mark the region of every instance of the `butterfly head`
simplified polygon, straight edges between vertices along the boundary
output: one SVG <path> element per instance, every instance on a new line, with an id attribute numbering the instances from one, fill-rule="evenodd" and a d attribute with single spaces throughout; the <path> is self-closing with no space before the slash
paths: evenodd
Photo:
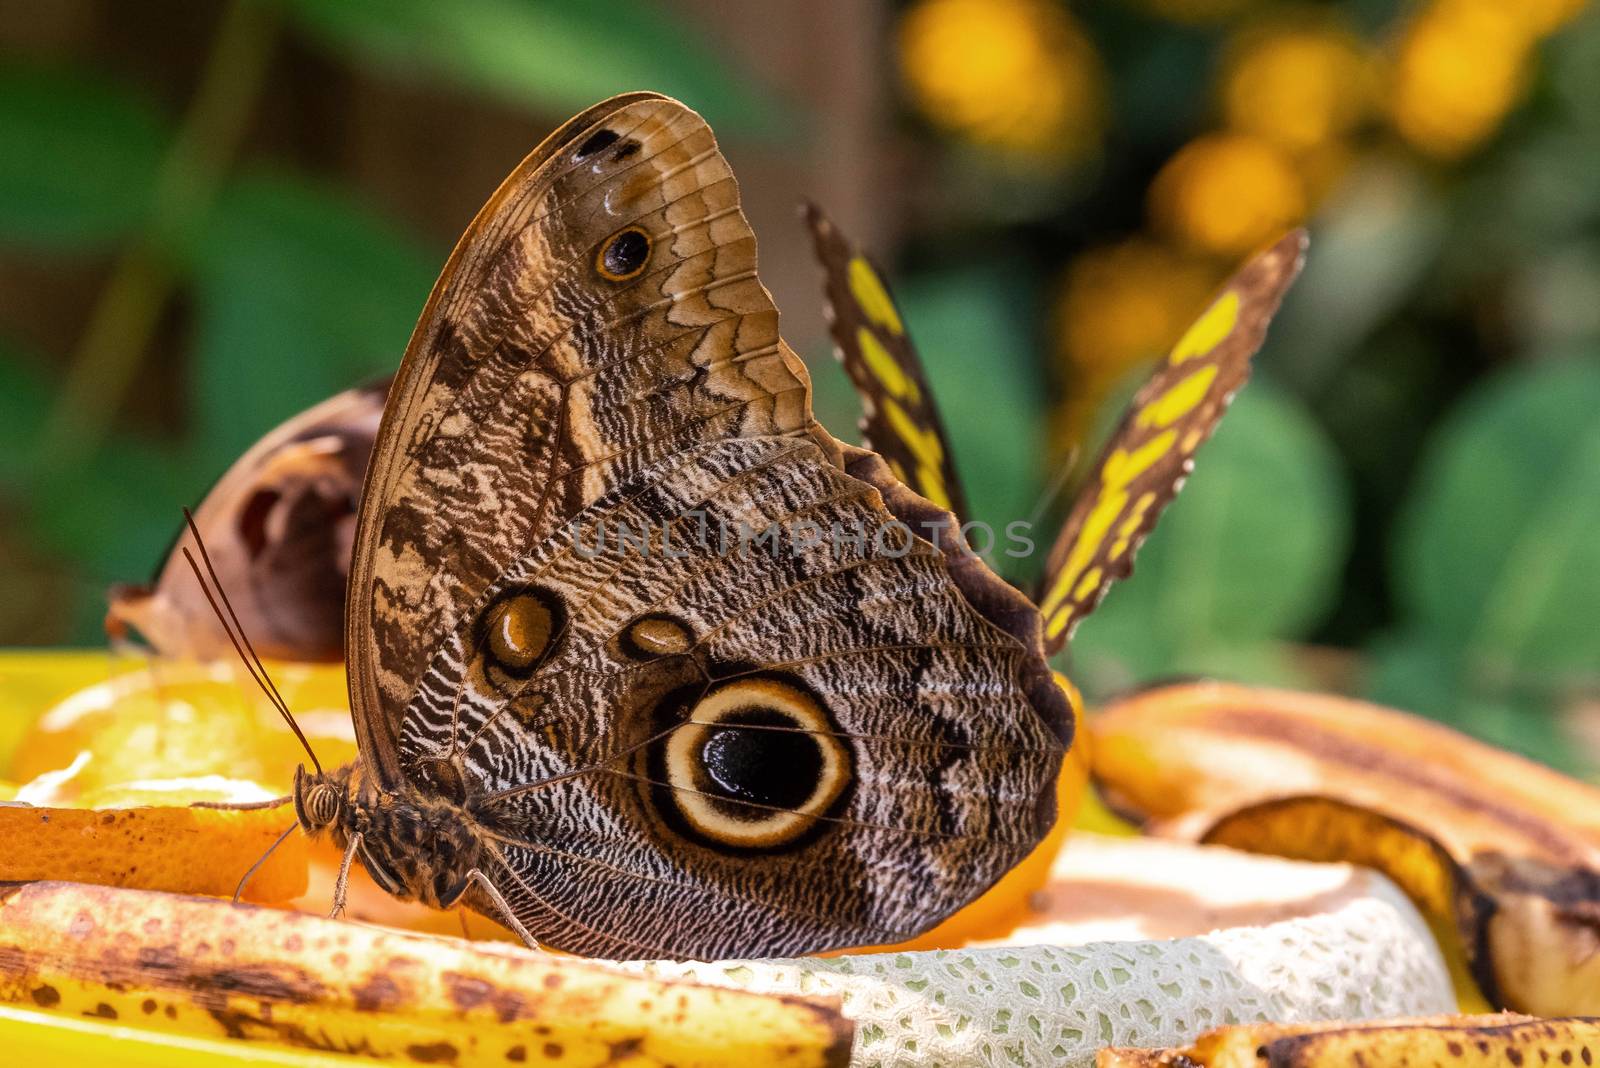
<path id="1" fill-rule="evenodd" d="M 340 822 L 347 804 L 349 769 L 341 769 L 328 773 L 308 771 L 303 765 L 297 768 L 292 795 L 297 820 L 306 833 L 314 835 Z"/>

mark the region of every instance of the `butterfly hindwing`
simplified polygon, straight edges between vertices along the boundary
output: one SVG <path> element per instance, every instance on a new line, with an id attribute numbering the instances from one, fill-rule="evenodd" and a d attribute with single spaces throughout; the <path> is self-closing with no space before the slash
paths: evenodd
<path id="1" fill-rule="evenodd" d="M 830 945 L 894 943 L 948 914 L 1022 858 L 1049 824 L 1042 788 L 1060 764 L 1061 740 L 1020 681 L 1035 671 L 1036 656 L 973 610 L 933 545 L 898 533 L 873 484 L 835 467 L 808 441 L 767 437 L 726 440 L 692 448 L 653 468 L 646 482 L 604 497 L 502 575 L 473 613 L 498 627 L 515 612 L 556 620 L 525 677 L 470 626 L 444 644 L 404 724 L 402 759 L 434 793 L 449 785 L 427 779 L 442 761 L 489 786 L 471 804 L 473 824 L 487 829 L 484 864 L 528 927 L 563 949 L 603 956 L 790 954 Z M 658 553 L 641 553 L 615 533 L 664 530 L 674 531 Z M 822 529 L 863 529 L 861 540 L 793 539 L 802 518 Z M 724 547 L 724 534 L 776 530 L 771 544 Z"/>
<path id="2" fill-rule="evenodd" d="M 863 412 L 860 427 L 865 445 L 883 457 L 897 478 L 929 500 L 965 520 L 972 518 L 955 465 L 954 456 L 920 358 L 881 273 L 814 204 L 807 203 L 804 214 L 823 270 L 828 320 L 837 356 L 862 400 Z"/>
<path id="3" fill-rule="evenodd" d="M 1211 435 L 1233 395 L 1249 378 L 1251 359 L 1264 340 L 1267 327 L 1302 264 L 1306 239 L 1303 231 L 1295 231 L 1255 257 L 1235 274 L 1212 304 L 1187 331 L 1149 381 L 1140 389 L 1089 473 L 1048 556 L 1039 596 L 1047 654 L 1060 650 L 1079 621 L 1096 607 L 1109 585 L 1131 573 L 1134 555 L 1163 509 L 1175 497 L 1192 468 L 1195 450 Z"/>

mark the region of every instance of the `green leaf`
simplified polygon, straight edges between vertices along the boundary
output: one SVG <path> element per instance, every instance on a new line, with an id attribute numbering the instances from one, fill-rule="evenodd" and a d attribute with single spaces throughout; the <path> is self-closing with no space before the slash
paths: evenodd
<path id="1" fill-rule="evenodd" d="M 1411 499 L 1400 518 L 1393 585 L 1410 624 L 1460 661 L 1477 689 L 1494 694 L 1534 685 L 1595 684 L 1600 657 L 1600 630 L 1593 622 L 1600 599 L 1600 469 L 1600 359 L 1591 354 L 1544 365 L 1522 365 L 1480 389 L 1440 428 L 1424 457 Z"/>
<path id="2" fill-rule="evenodd" d="M 115 435 L 92 460 L 41 480 L 37 449 L 54 388 L 38 364 L 13 345 L 0 343 L 0 494 L 17 507 L 20 525 L 36 548 L 54 558 L 73 561 L 77 569 L 73 610 L 76 640 L 97 643 L 106 587 L 112 582 L 145 580 L 157 565 L 182 520 L 181 507 L 196 504 L 206 478 L 187 457 L 129 435 Z"/>
<path id="3" fill-rule="evenodd" d="M 41 480 L 37 449 L 54 388 L 37 363 L 23 355 L 15 345 L 0 345 L 0 490 L 23 504 L 38 547 L 83 563 L 95 577 L 107 581 L 145 578 L 181 520 L 181 506 L 194 503 L 195 468 L 174 452 L 129 435 L 114 436 L 94 459 L 66 473 L 50 473 L 48 482 Z"/>
<path id="4" fill-rule="evenodd" d="M 1035 496 L 1043 445 L 1039 431 L 1045 422 L 1044 392 L 1034 353 L 1030 318 L 1019 312 L 1017 294 L 1030 292 L 1028 280 L 1005 268 L 985 265 L 918 275 L 896 288 L 906 323 L 921 353 L 975 517 L 991 525 L 1003 552 L 1005 524 L 1027 518 Z M 974 530 L 974 548 L 984 552 L 983 536 Z M 990 556 L 998 563 L 1004 563 L 1004 556 Z"/>
<path id="5" fill-rule="evenodd" d="M 395 371 L 442 260 L 393 227 L 336 192 L 288 176 L 258 173 L 240 179 L 225 191 L 201 240 L 197 264 L 197 332 L 193 408 L 206 453 L 219 468 L 284 418 L 362 380 Z"/>
<path id="6" fill-rule="evenodd" d="M 45 418 L 50 409 L 53 388 L 39 364 L 25 356 L 16 346 L 0 338 L 0 492 L 22 496 L 38 464 L 38 446 Z"/>
<path id="7" fill-rule="evenodd" d="M 41 546 L 85 564 L 85 573 L 99 584 L 148 579 L 183 521 L 181 508 L 197 504 L 196 491 L 205 485 L 183 456 L 148 442 L 123 436 L 113 442 L 78 473 L 33 494 L 31 518 Z"/>
<path id="8" fill-rule="evenodd" d="M 782 106 L 732 73 L 724 51 L 694 38 L 686 21 L 636 0 L 448 0 L 287 0 L 287 9 L 309 32 L 348 53 L 367 58 L 395 71 L 431 70 L 473 88 L 540 111 L 576 112 L 616 93 L 647 88 L 676 97 L 703 113 L 723 131 L 777 135 L 791 126 Z"/>
<path id="9" fill-rule="evenodd" d="M 115 241 L 142 222 L 169 135 L 165 122 L 148 101 L 109 83 L 76 72 L 0 66 L 0 208 L 0 241 L 35 247 L 96 247 Z"/>
<path id="10" fill-rule="evenodd" d="M 1381 634 L 1365 649 L 1363 660 L 1366 678 L 1363 690 L 1369 700 L 1452 724 L 1462 698 L 1459 681 L 1463 674 L 1459 656 L 1440 646 L 1426 632 Z"/>
<path id="11" fill-rule="evenodd" d="M 1247 387 L 1197 458 L 1197 470 L 1139 554 L 1133 575 L 1111 591 L 1097 612 L 1082 624 L 1071 645 L 1074 671 L 1092 691 L 1172 674 L 1200 672 L 1256 681 L 1283 681 L 1293 673 L 1275 642 L 1304 636 L 1329 609 L 1346 551 L 1349 532 L 1346 493 L 1336 457 L 1316 425 L 1291 398 L 1258 382 Z"/>
<path id="12" fill-rule="evenodd" d="M 1546 44 L 1548 77 L 1552 88 L 1552 96 L 1559 103 L 1563 118 L 1585 127 L 1590 136 L 1600 135 L 1600 114 L 1593 105 L 1600 91 L 1600 16 L 1591 8 Z"/>
<path id="13" fill-rule="evenodd" d="M 1600 192 L 1591 178 L 1600 162 L 1600 128 L 1592 132 L 1564 124 L 1526 132 L 1499 154 L 1484 163 L 1484 171 L 1462 196 L 1463 222 L 1474 229 L 1485 231 L 1486 236 L 1468 244 L 1469 248 L 1495 244 L 1501 256 L 1524 257 L 1546 242 L 1571 240 L 1600 214 Z"/>

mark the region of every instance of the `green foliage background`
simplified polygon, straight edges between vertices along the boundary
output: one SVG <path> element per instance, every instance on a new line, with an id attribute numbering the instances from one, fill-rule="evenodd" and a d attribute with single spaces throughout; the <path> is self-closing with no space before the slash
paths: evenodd
<path id="1" fill-rule="evenodd" d="M 1179 672 L 1346 689 L 1440 717 L 1556 764 L 1582 770 L 1595 759 L 1575 739 L 1576 713 L 1600 713 L 1600 181 L 1600 19 L 1592 11 L 1548 44 L 1538 84 L 1495 142 L 1450 172 L 1378 155 L 1362 163 L 1313 221 L 1313 259 L 1259 360 L 1260 374 L 1203 454 L 1190 486 L 1143 550 L 1136 575 L 1082 629 L 1064 664 L 1092 694 Z M 216 35 L 192 99 L 173 113 L 89 63 L 45 65 L 24 54 L 0 56 L 0 258 L 105 262 L 107 275 L 72 353 L 36 353 L 0 321 L 0 560 L 8 592 L 0 624 L 9 643 L 97 644 L 106 585 L 147 576 L 173 533 L 177 515 L 244 447 L 285 415 L 395 364 L 445 251 L 319 175 L 237 161 L 236 150 L 278 41 L 295 34 L 353 66 L 400 72 L 550 117 L 575 111 L 612 92 L 648 84 L 699 107 L 725 139 L 795 140 L 806 110 L 733 66 L 664 7 L 638 0 L 360 0 L 240 0 L 211 10 Z M 1051 410 L 1046 279 L 1064 247 L 1097 237 L 1083 205 L 1102 204 L 1109 233 L 1140 193 L 978 167 L 960 224 L 911 235 L 896 274 L 907 318 L 926 355 L 979 514 L 997 526 L 1028 515 L 1052 474 L 1044 429 Z M 1123 13 L 1099 17 L 1127 153 L 1180 145 L 1201 117 L 1166 103 L 1205 75 L 1216 38 Z M 167 303 L 186 315 L 182 415 L 170 432 L 141 431 L 118 414 Z M 843 437 L 852 419 L 836 380 L 820 377 L 823 417 Z M 1344 4 L 1370 24 L 1379 2 Z"/>

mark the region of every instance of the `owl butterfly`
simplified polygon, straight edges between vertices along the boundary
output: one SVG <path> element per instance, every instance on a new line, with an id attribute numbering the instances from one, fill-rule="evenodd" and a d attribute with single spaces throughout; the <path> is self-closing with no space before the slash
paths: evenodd
<path id="1" fill-rule="evenodd" d="M 1295 230 L 1250 260 L 1233 276 L 1136 395 L 1088 473 L 1049 552 L 1036 599 L 1043 617 L 1046 655 L 1060 651 L 1078 623 L 1095 608 L 1110 585 L 1131 573 L 1135 552 L 1192 471 L 1194 452 L 1212 433 L 1233 396 L 1249 377 L 1251 358 L 1264 342 L 1267 326 L 1303 264 L 1305 231 Z M 863 430 L 874 450 L 925 496 L 955 503 L 958 518 L 969 519 L 946 439 L 919 358 L 879 271 L 812 205 L 805 213 L 823 269 L 835 351 L 864 400 Z"/>
<path id="2" fill-rule="evenodd" d="M 387 379 L 335 395 L 289 420 L 268 433 L 233 464 L 207 494 L 193 518 L 224 590 L 258 651 L 269 658 L 340 661 L 343 655 L 344 591 L 360 491 L 389 386 Z M 160 655 L 202 658 L 226 656 L 232 645 L 182 558 L 181 549 L 197 549 L 194 535 L 184 530 L 149 586 L 122 585 L 111 589 L 105 627 L 112 640 L 121 640 L 132 627 Z"/>
<path id="3" fill-rule="evenodd" d="M 345 652 L 360 759 L 341 770 L 299 769 L 293 795 L 299 827 L 330 836 L 392 893 L 443 908 L 465 903 L 533 940 L 574 952 L 615 957 L 768 955 L 897 941 L 924 930 L 979 894 L 1035 846 L 1053 822 L 1055 783 L 1075 712 L 1046 666 L 1039 613 L 962 546 L 951 514 L 903 486 L 876 454 L 838 443 L 813 418 L 805 368 L 779 335 L 777 310 L 757 277 L 755 243 L 729 167 L 704 120 L 674 100 L 639 92 L 603 102 L 566 123 L 519 165 L 467 228 L 424 309 L 383 411 L 357 516 L 346 605 Z"/>

